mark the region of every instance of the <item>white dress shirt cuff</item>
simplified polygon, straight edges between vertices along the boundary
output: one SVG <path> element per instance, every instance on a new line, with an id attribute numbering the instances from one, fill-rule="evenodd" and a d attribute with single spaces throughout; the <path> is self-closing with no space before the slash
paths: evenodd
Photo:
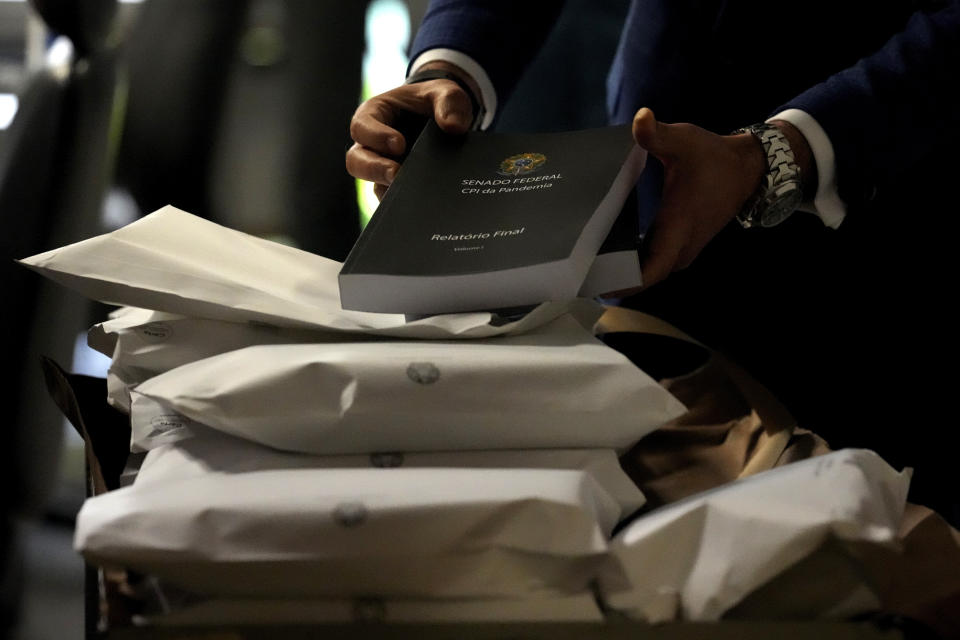
<path id="1" fill-rule="evenodd" d="M 497 98 L 495 89 L 486 72 L 473 58 L 462 52 L 451 49 L 441 48 L 434 48 L 425 51 L 415 58 L 409 67 L 409 71 L 411 75 L 428 62 L 441 60 L 456 65 L 469 74 L 479 87 L 485 112 L 484 120 L 479 124 L 481 130 L 488 128 L 494 119 L 497 107 Z"/>
<path id="2" fill-rule="evenodd" d="M 811 149 L 818 178 L 818 187 L 812 203 L 805 203 L 798 209 L 817 214 L 826 226 L 837 229 L 846 216 L 846 206 L 839 196 L 836 185 L 836 166 L 833 146 L 825 131 L 811 115 L 799 109 L 787 109 L 766 120 L 784 120 L 796 127 L 805 138 Z"/>

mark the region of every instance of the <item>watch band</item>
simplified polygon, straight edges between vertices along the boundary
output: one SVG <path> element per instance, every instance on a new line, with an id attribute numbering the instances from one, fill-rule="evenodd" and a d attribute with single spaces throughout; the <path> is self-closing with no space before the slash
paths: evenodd
<path id="1" fill-rule="evenodd" d="M 484 118 L 485 114 L 485 110 L 480 99 L 474 92 L 466 81 L 456 74 L 442 69 L 426 69 L 414 73 L 407 77 L 404 84 L 414 84 L 431 80 L 440 79 L 445 79 L 454 82 L 464 90 L 471 102 L 474 117 L 470 127 L 473 130 L 478 129 Z"/>
<path id="2" fill-rule="evenodd" d="M 750 133 L 759 140 L 766 156 L 767 170 L 757 190 L 747 201 L 737 216 L 738 221 L 746 228 L 757 226 L 771 227 L 784 221 L 802 202 L 801 177 L 800 169 L 796 163 L 794 154 L 784 133 L 777 126 L 767 123 L 758 123 L 732 132 L 733 134 Z"/>

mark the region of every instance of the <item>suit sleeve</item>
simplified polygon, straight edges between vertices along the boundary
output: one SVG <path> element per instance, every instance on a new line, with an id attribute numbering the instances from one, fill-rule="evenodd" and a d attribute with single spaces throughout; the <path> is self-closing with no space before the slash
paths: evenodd
<path id="1" fill-rule="evenodd" d="M 501 104 L 507 99 L 526 66 L 538 51 L 561 11 L 564 2 L 520 2 L 501 0 L 470 1 L 466 0 L 431 0 L 410 50 L 410 59 L 414 60 L 424 51 L 437 48 L 453 49 L 465 53 L 476 61 L 488 74 Z"/>
<path id="2" fill-rule="evenodd" d="M 829 136 L 835 150 L 837 185 L 841 196 L 846 202 L 869 201 L 884 183 L 950 144 L 956 145 L 960 136 L 960 112 L 957 107 L 958 70 L 960 66 L 960 0 L 951 0 L 946 7 L 934 12 L 917 12 L 910 19 L 903 30 L 894 36 L 879 50 L 801 94 L 782 107 L 799 109 L 812 115 Z"/>

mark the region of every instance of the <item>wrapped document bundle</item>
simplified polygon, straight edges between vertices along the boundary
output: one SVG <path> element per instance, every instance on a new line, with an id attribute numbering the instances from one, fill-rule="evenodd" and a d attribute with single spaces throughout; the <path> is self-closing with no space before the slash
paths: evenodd
<path id="1" fill-rule="evenodd" d="M 110 357 L 111 363 L 107 376 L 108 403 L 126 413 L 130 411 L 130 389 L 145 380 L 190 362 L 253 345 L 315 343 L 342 341 L 346 336 L 341 332 L 317 331 L 189 317 L 157 311 L 126 307 L 115 312 L 110 320 L 96 325 L 88 332 L 88 343 L 90 347 Z M 364 334 L 351 334 L 350 340 L 364 340 Z"/>
<path id="2" fill-rule="evenodd" d="M 449 600 L 424 600 L 365 598 L 312 600 L 296 599 L 213 599 L 177 608 L 157 616 L 147 616 L 144 623 L 160 625 L 183 625 L 200 626 L 268 624 L 340 624 L 357 622 L 408 623 L 449 623 L 602 622 L 604 618 L 593 593 L 585 592 L 578 595 L 544 598 Z"/>
<path id="3" fill-rule="evenodd" d="M 476 338 L 524 332 L 574 309 L 599 318 L 599 306 L 582 300 L 543 303 L 520 320 L 504 322 L 491 313 L 465 313 L 430 317 L 410 322 L 402 315 L 348 311 L 341 309 L 337 280 L 342 263 L 227 228 L 168 206 L 118 230 L 22 260 L 22 264 L 94 300 L 204 318 L 331 331 L 357 332 L 407 338 Z"/>
<path id="4" fill-rule="evenodd" d="M 641 492 L 622 469 L 615 452 L 608 449 L 497 451 L 465 451 L 418 453 L 383 453 L 367 455 L 319 456 L 278 451 L 195 424 L 193 436 L 174 444 L 162 445 L 148 452 L 141 464 L 135 482 L 138 488 L 204 476 L 212 473 L 233 474 L 274 470 L 358 468 L 428 468 L 507 469 L 515 468 L 580 470 L 588 473 L 620 506 L 621 516 L 630 515 L 646 502 Z"/>
<path id="5" fill-rule="evenodd" d="M 243 323 L 200 318 L 124 306 L 113 312 L 110 319 L 91 328 L 88 334 L 88 346 L 112 358 L 107 377 L 109 403 L 126 413 L 130 412 L 130 389 L 150 378 L 190 362 L 250 346 L 277 344 L 294 344 L 373 340 L 382 339 L 376 335 L 290 328 L 253 323 Z M 586 301 L 572 301 L 565 315 L 585 327 L 590 328 L 595 320 L 593 304 Z M 512 324 L 521 334 L 531 326 L 531 317 Z"/>
<path id="6" fill-rule="evenodd" d="M 871 450 L 843 450 L 767 471 L 662 508 L 633 522 L 610 543 L 612 560 L 600 581 L 601 593 L 608 605 L 633 617 L 655 622 L 678 620 L 715 621 L 757 589 L 819 550 L 831 540 L 888 543 L 894 540 L 904 510 L 910 472 L 897 473 Z M 837 615 L 856 613 L 855 603 L 830 603 Z M 854 589 L 849 596 L 862 604 L 864 594 Z M 867 592 L 866 604 L 877 604 Z M 764 616 L 777 615 L 767 607 Z"/>
<path id="7" fill-rule="evenodd" d="M 274 598 L 295 597 L 477 598 L 554 597 L 584 593 L 602 561 L 609 532 L 621 514 L 619 506 L 591 475 L 583 471 L 530 469 L 392 469 L 291 469 L 231 474 L 213 474 L 157 485 L 122 488 L 87 500 L 78 517 L 74 546 L 92 563 L 127 567 L 152 574 L 174 585 L 197 593 Z"/>
<path id="8" fill-rule="evenodd" d="M 225 432 L 283 450 L 322 454 L 342 454 L 390 451 L 432 451 L 551 448 L 624 448 L 685 411 L 680 402 L 622 355 L 606 346 L 566 315 L 531 333 L 480 341 L 420 342 L 409 341 L 255 346 L 189 363 L 140 384 L 133 392 L 132 419 L 134 448 L 146 449 L 169 440 L 184 417 Z"/>

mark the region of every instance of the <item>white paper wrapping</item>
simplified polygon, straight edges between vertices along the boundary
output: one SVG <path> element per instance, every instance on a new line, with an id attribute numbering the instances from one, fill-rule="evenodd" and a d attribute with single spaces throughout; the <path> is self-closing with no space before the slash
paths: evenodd
<path id="1" fill-rule="evenodd" d="M 686 410 L 680 402 L 622 355 L 604 345 L 567 315 L 528 334 L 479 341 L 383 342 L 254 346 L 187 364 L 140 384 L 133 392 L 133 448 L 148 449 L 165 440 L 156 440 L 167 416 L 180 415 L 222 431 L 283 450 L 322 454 L 342 454 L 390 451 L 436 451 L 553 448 L 625 448 Z"/>
<path id="2" fill-rule="evenodd" d="M 78 515 L 74 546 L 91 562 L 139 569 L 192 592 L 232 596 L 283 597 L 347 597 L 452 598 L 553 597 L 584 592 L 606 550 L 606 537 L 619 515 L 619 507 L 588 473 L 568 470 L 402 469 L 297 469 L 205 476 L 141 488 L 135 485 L 88 499 Z"/>
<path id="3" fill-rule="evenodd" d="M 467 451 L 420 453 L 381 453 L 368 455 L 318 456 L 277 451 L 246 440 L 230 436 L 196 424 L 190 437 L 175 444 L 162 445 L 148 452 L 140 466 L 135 481 L 138 488 L 217 473 L 233 474 L 272 470 L 358 468 L 386 468 L 557 469 L 580 470 L 589 473 L 605 492 L 609 494 L 620 507 L 621 517 L 631 514 L 645 503 L 645 497 L 622 469 L 615 451 L 607 449 L 496 451 Z"/>
<path id="4" fill-rule="evenodd" d="M 415 600 L 362 598 L 351 600 L 280 600 L 214 599 L 159 615 L 147 617 L 146 623 L 161 625 L 196 625 L 205 626 L 267 624 L 326 624 L 359 622 L 406 623 L 482 623 L 557 622 L 602 622 L 604 618 L 592 593 L 583 593 L 578 595 L 550 598 L 451 600 Z"/>
<path id="5" fill-rule="evenodd" d="M 873 451 L 848 449 L 787 465 L 730 484 L 662 508 L 639 519 L 620 532 L 611 544 L 612 561 L 600 578 L 601 595 L 608 605 L 633 617 L 658 622 L 673 620 L 714 621 L 760 586 L 813 553 L 830 539 L 858 540 L 882 543 L 894 541 L 904 509 L 910 472 L 896 472 Z"/>
<path id="6" fill-rule="evenodd" d="M 112 358 L 107 375 L 108 403 L 125 412 L 130 413 L 130 389 L 143 381 L 187 363 L 252 345 L 321 343 L 341 341 L 348 337 L 351 341 L 364 340 L 365 336 L 361 334 L 289 328 L 261 324 L 233 322 L 183 316 L 164 312 L 125 307 L 107 321 L 93 326 L 88 333 L 88 346 Z"/>
<path id="7" fill-rule="evenodd" d="M 241 322 L 258 322 L 277 326 L 378 334 L 409 338 L 473 338 L 522 332 L 572 310 L 599 318 L 600 306 L 587 300 L 544 303 L 519 321 L 499 324 L 491 313 L 448 314 L 407 322 L 404 315 L 358 312 L 341 309 L 337 281 L 340 262 L 226 228 L 168 205 L 116 231 L 23 259 L 21 263 L 49 278 L 94 300 L 191 316 Z"/>

